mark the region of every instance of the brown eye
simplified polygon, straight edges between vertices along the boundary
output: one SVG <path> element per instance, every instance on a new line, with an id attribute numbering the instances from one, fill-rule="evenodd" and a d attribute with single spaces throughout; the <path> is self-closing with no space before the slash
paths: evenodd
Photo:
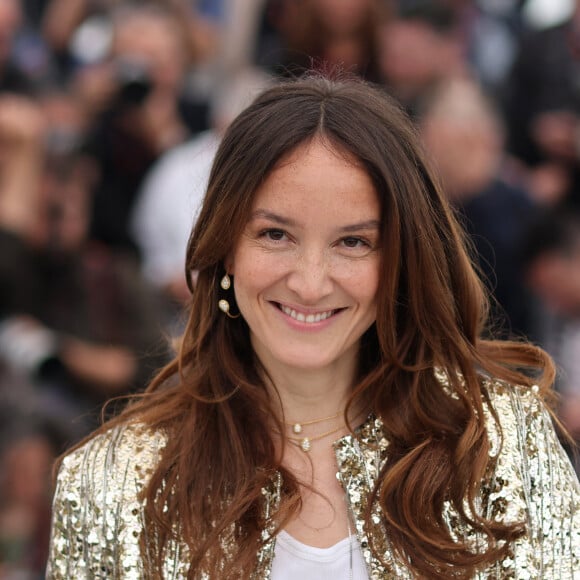
<path id="1" fill-rule="evenodd" d="M 263 231 L 261 235 L 264 237 L 273 241 L 281 241 L 286 237 L 286 233 L 282 230 L 278 229 L 270 229 Z"/>
<path id="2" fill-rule="evenodd" d="M 369 244 L 364 239 L 357 237 L 347 237 L 343 238 L 342 242 L 345 247 L 354 249 L 359 248 L 369 247 Z"/>

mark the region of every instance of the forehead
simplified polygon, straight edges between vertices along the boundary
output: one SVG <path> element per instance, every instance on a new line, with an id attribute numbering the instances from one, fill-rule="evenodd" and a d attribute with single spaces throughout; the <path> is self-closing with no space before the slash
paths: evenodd
<path id="1" fill-rule="evenodd" d="M 362 163 L 350 153 L 324 139 L 316 138 L 311 141 L 300 145 L 279 161 L 255 193 L 252 209 L 265 209 L 278 210 L 293 213 L 304 219 L 310 215 L 319 220 L 326 217 L 339 216 L 344 219 L 349 213 L 366 214 L 377 219 L 380 211 L 378 195 L 373 182 Z"/>

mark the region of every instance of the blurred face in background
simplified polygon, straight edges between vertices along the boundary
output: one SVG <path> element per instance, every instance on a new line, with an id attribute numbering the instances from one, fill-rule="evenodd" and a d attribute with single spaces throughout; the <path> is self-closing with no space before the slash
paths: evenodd
<path id="1" fill-rule="evenodd" d="M 50 488 L 50 475 L 54 457 L 54 452 L 48 440 L 41 436 L 30 435 L 17 441 L 7 448 L 3 455 L 1 463 L 1 469 L 3 477 L 2 496 L 8 503 L 21 504 L 26 504 L 32 507 L 40 505 L 47 499 Z"/>
<path id="2" fill-rule="evenodd" d="M 374 3 L 374 0 L 311 0 L 313 4 L 314 10 L 318 17 L 328 31 L 337 35 L 346 34 L 357 30 L 367 22 Z"/>
<path id="3" fill-rule="evenodd" d="M 56 91 L 42 96 L 40 100 L 40 106 L 46 122 L 46 145 L 49 153 L 65 153 L 82 144 L 88 124 L 88 118 L 78 99 L 73 95 Z"/>
<path id="4" fill-rule="evenodd" d="M 527 278 L 529 284 L 551 310 L 557 314 L 564 316 L 580 316 L 580 246 L 568 252 L 558 251 L 547 251 L 536 258 L 528 269 Z"/>
<path id="5" fill-rule="evenodd" d="M 386 81 L 400 98 L 406 99 L 415 97 L 433 83 L 442 78 L 449 75 L 458 70 L 461 60 L 459 46 L 452 36 L 439 34 L 425 23 L 417 20 L 394 20 L 382 26 L 379 35 L 379 60 L 381 72 Z"/>
<path id="6" fill-rule="evenodd" d="M 89 159 L 76 156 L 65 156 L 51 159 L 44 175 L 43 186 L 44 199 L 46 206 L 46 244 L 49 249 L 58 253 L 73 254 L 80 251 L 87 239 L 90 223 L 92 194 L 91 189 L 95 174 L 94 166 Z"/>
<path id="7" fill-rule="evenodd" d="M 500 123 L 477 85 L 466 80 L 456 80 L 441 87 L 428 99 L 420 124 L 422 138 L 443 182 L 447 194 L 452 198 L 459 201 L 480 193 L 497 176 L 502 155 L 503 135 Z"/>
<path id="8" fill-rule="evenodd" d="M 113 52 L 114 58 L 118 58 L 133 62 L 144 67 L 156 88 L 175 92 L 181 84 L 182 78 L 185 68 L 185 48 L 181 29 L 175 21 L 169 17 L 148 13 L 140 14 L 134 12 L 119 20 L 114 37 Z"/>

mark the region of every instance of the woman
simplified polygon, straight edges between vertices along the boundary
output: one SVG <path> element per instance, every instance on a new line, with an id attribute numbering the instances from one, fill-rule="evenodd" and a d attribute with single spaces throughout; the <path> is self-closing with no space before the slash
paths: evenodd
<path id="1" fill-rule="evenodd" d="M 217 154 L 201 214 L 190 239 L 186 271 L 198 273 L 178 358 L 162 371 L 141 399 L 62 460 L 56 494 L 49 578 L 361 578 L 570 578 L 580 571 L 579 485 L 557 439 L 543 401 L 554 372 L 545 354 L 531 345 L 480 340 L 486 313 L 484 294 L 465 250 L 459 229 L 424 159 L 409 121 L 384 94 L 359 82 L 310 78 L 274 87 L 259 97 L 230 127 Z"/>

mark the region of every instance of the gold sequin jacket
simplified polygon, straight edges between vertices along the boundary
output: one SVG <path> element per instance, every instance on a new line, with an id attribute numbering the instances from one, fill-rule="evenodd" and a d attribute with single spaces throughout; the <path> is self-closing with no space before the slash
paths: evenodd
<path id="1" fill-rule="evenodd" d="M 477 579 L 580 579 L 580 487 L 574 471 L 557 438 L 550 417 L 535 390 L 509 386 L 499 381 L 486 381 L 486 387 L 500 420 L 503 439 L 500 446 L 500 432 L 487 409 L 486 413 L 492 455 L 495 459 L 482 487 L 479 507 L 486 516 L 499 521 L 526 523 L 527 533 L 511 545 L 510 556 L 477 574 Z M 60 469 L 54 500 L 52 536 L 47 575 L 48 580 L 93 579 L 144 579 L 138 538 L 145 532 L 142 521 L 143 505 L 139 498 L 164 444 L 164 437 L 137 425 L 128 425 L 97 436 L 65 458 Z M 364 529 L 363 520 L 367 500 L 389 451 L 380 420 L 371 417 L 357 432 L 357 436 L 346 435 L 334 444 L 338 468 L 337 476 L 344 488 L 356 525 L 356 530 L 371 579 L 413 579 L 404 562 L 393 555 L 378 509 L 373 514 L 371 529 Z M 177 543 L 169 548 L 165 563 L 164 578 L 177 580 L 187 578 L 187 550 Z M 275 543 L 269 528 L 263 532 L 266 542 L 259 555 L 255 579 L 269 579 Z M 279 476 L 264 493 L 265 516 L 271 521 L 279 499 L 280 481 Z M 451 507 L 446 507 L 445 518 L 453 533 L 467 537 L 473 532 L 461 529 Z M 385 557 L 383 564 L 369 548 L 369 534 L 373 535 L 375 548 Z"/>

